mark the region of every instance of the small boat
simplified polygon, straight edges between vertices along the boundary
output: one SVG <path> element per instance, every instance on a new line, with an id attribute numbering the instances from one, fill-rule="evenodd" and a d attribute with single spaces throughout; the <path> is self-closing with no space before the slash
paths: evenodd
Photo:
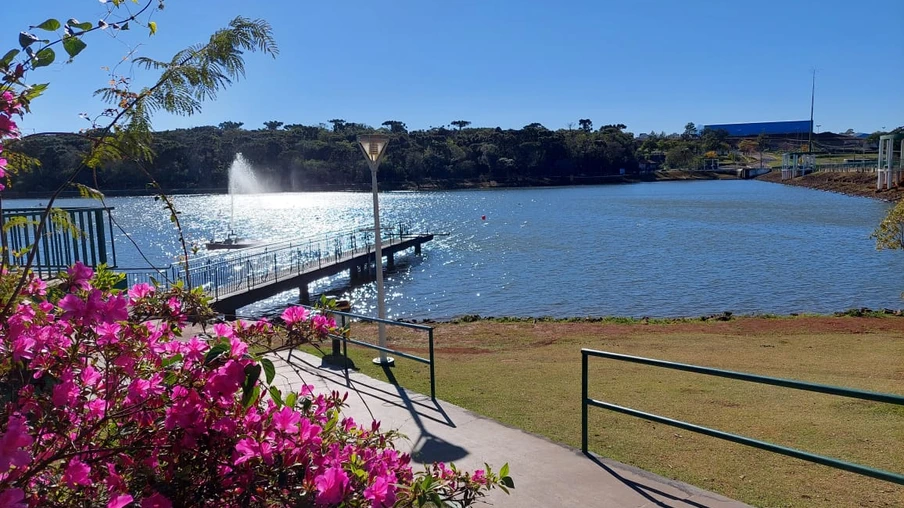
<path id="1" fill-rule="evenodd" d="M 246 239 L 241 239 L 233 232 L 231 230 L 224 240 L 219 240 L 213 239 L 204 246 L 209 250 L 240 249 L 252 247 L 260 243 Z"/>

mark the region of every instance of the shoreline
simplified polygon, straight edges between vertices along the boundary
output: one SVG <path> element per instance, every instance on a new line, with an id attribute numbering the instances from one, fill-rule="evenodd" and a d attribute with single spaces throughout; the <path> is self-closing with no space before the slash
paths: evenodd
<path id="1" fill-rule="evenodd" d="M 904 187 L 897 187 L 886 190 L 876 190 L 876 172 L 819 172 L 806 175 L 790 180 L 781 180 L 781 171 L 774 170 L 771 172 L 757 177 L 756 180 L 779 184 L 806 188 L 841 194 L 849 196 L 870 198 L 892 203 L 904 199 Z"/>
<path id="2" fill-rule="evenodd" d="M 721 173 L 708 171 L 662 170 L 653 172 L 621 175 L 612 175 L 593 177 L 571 177 L 532 179 L 523 179 L 512 181 L 439 180 L 420 183 L 412 182 L 380 182 L 381 191 L 437 191 L 514 188 L 533 188 L 598 185 L 618 185 L 651 182 L 709 180 L 737 180 L 737 178 Z M 370 184 L 358 185 L 323 185 L 305 189 L 283 191 L 286 192 L 371 192 Z M 228 188 L 215 187 L 213 188 L 188 188 L 164 189 L 162 193 L 169 195 L 228 194 Z M 100 189 L 105 197 L 136 197 L 157 195 L 161 193 L 145 189 L 120 189 L 106 190 Z M 7 190 L 3 196 L 7 199 L 49 199 L 53 192 Z M 57 199 L 76 198 L 81 197 L 78 190 L 63 191 Z"/>

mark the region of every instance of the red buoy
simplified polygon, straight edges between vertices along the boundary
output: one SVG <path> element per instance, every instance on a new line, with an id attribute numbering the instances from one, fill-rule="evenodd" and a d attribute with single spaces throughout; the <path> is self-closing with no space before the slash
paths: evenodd
<path id="1" fill-rule="evenodd" d="M 482 220 L 486 220 L 486 215 L 482 215 Z"/>

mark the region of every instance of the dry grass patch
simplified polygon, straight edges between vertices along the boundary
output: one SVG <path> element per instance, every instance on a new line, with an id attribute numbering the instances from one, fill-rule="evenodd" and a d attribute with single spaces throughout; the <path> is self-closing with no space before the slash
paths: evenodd
<path id="1" fill-rule="evenodd" d="M 742 318 L 724 322 L 683 322 L 668 324 L 637 324 L 536 322 L 503 323 L 486 321 L 436 325 L 437 397 L 476 412 L 572 446 L 580 446 L 580 347 L 590 348 L 720 368 L 904 395 L 904 318 L 801 317 L 797 318 Z M 594 398 L 884 469 L 904 473 L 904 408 L 601 359 L 590 359 L 590 394 Z M 596 453 L 759 506 L 904 506 L 904 487 L 792 459 L 595 408 L 590 409 L 591 449 Z M 427 366 L 399 359 L 394 374 L 402 386 L 424 393 L 430 391 Z M 427 356 L 427 334 L 389 327 L 389 342 L 393 348 Z M 382 371 L 369 363 L 374 352 L 350 347 L 350 354 L 363 373 L 383 379 Z M 374 341 L 376 328 L 370 325 L 353 324 L 352 337 Z"/>

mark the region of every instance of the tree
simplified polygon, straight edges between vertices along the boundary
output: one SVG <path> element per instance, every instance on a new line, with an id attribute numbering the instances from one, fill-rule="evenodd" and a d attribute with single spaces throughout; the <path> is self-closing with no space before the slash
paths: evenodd
<path id="1" fill-rule="evenodd" d="M 759 144 L 755 141 L 750 139 L 745 139 L 740 141 L 738 145 L 738 149 L 745 154 L 749 154 L 757 150 Z"/>
<path id="2" fill-rule="evenodd" d="M 853 128 L 848 128 L 844 133 L 844 135 L 849 136 L 854 136 L 855 134 L 855 132 Z"/>
<path id="3" fill-rule="evenodd" d="M 347 122 L 343 119 L 332 119 L 328 121 L 333 125 L 333 132 L 340 132 L 344 130 L 346 123 Z"/>
<path id="4" fill-rule="evenodd" d="M 452 122 L 451 121 L 451 125 L 458 127 L 459 132 L 460 131 L 465 127 L 469 126 L 471 123 L 470 121 L 462 120 L 457 120 Z"/>
<path id="5" fill-rule="evenodd" d="M 585 132 L 589 132 L 592 131 L 592 121 L 589 119 L 579 119 L 579 125 L 581 130 Z"/>
<path id="6" fill-rule="evenodd" d="M 219 128 L 222 130 L 238 130 L 243 124 L 243 122 L 226 121 L 219 123 Z"/>
<path id="7" fill-rule="evenodd" d="M 283 122 L 277 121 L 266 121 L 268 122 L 264 122 L 264 124 L 268 130 L 274 131 L 280 129 L 278 128 L 284 125 L 284 123 Z"/>
<path id="8" fill-rule="evenodd" d="M 389 128 L 390 132 L 399 134 L 407 132 L 407 127 L 405 123 L 400 121 L 392 120 L 386 120 L 381 125 Z"/>
<path id="9" fill-rule="evenodd" d="M 702 148 L 707 151 L 712 150 L 721 150 L 729 136 L 728 130 L 720 129 L 705 129 L 700 137 L 700 141 L 702 142 Z"/>
<path id="10" fill-rule="evenodd" d="M 876 240 L 876 248 L 879 250 L 887 249 L 900 250 L 904 250 L 904 200 L 901 200 L 890 210 L 874 232 L 870 236 Z"/>
<path id="11" fill-rule="evenodd" d="M 698 136 L 697 129 L 693 122 L 688 122 L 685 126 L 684 131 L 681 135 L 682 139 L 688 140 L 692 140 Z"/>

